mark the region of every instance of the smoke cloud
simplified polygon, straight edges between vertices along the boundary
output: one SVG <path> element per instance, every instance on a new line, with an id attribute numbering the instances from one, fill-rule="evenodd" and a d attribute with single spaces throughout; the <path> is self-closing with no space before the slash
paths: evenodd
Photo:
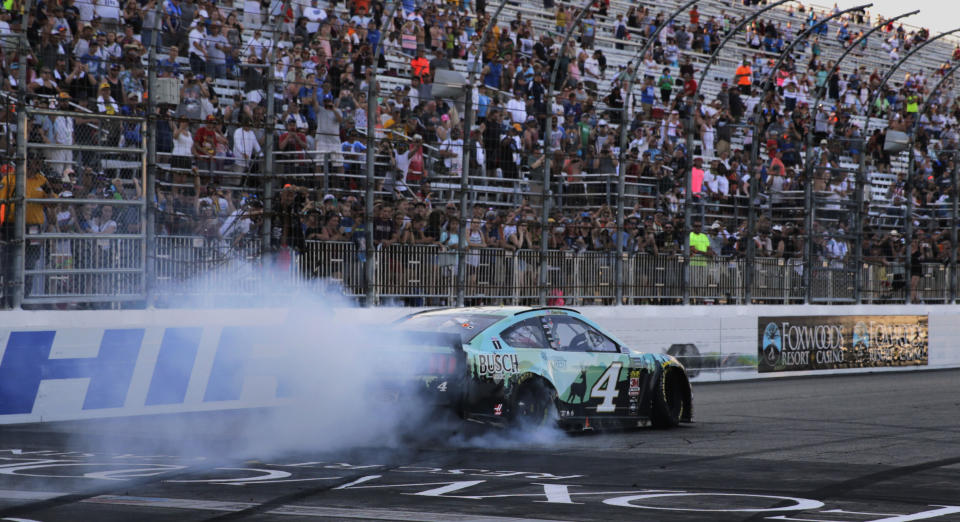
<path id="1" fill-rule="evenodd" d="M 417 379 L 404 378 L 423 366 L 425 354 L 412 349 L 402 349 L 387 324 L 372 321 L 350 301 L 326 291 L 336 285 L 322 281 L 308 291 L 301 285 L 274 284 L 269 295 L 280 297 L 285 314 L 282 323 L 265 326 L 264 358 L 258 359 L 275 378 L 279 390 L 288 395 L 283 406 L 219 412 L 162 415 L 146 419 L 118 419 L 95 421 L 70 427 L 72 446 L 101 454 L 168 455 L 222 462 L 243 459 L 269 460 L 285 456 L 375 449 L 401 453 L 423 447 L 456 447 L 516 448 L 520 445 L 549 446 L 563 435 L 553 428 L 520 431 L 486 427 L 460 420 L 448 410 L 437 409 L 416 400 Z M 198 315 L 220 313 L 225 309 L 211 306 L 216 300 L 209 296 L 226 295 L 244 286 L 243 280 L 250 271 L 264 268 L 244 266 L 230 272 L 237 275 L 225 279 L 223 274 L 184 282 L 179 295 L 204 294 L 196 298 L 186 297 L 175 304 L 177 308 L 196 309 Z M 396 309 L 395 318 L 411 312 L 407 309 Z M 278 272 L 272 281 L 284 281 Z M 248 301 L 262 303 L 262 297 Z"/>

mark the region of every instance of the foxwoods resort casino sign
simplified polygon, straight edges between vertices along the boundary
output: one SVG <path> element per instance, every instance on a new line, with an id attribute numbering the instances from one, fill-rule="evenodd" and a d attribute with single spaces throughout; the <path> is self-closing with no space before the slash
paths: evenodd
<path id="1" fill-rule="evenodd" d="M 899 316 L 824 316 L 758 317 L 758 368 L 761 373 L 788 371 L 926 365 L 928 361 L 928 316 L 903 315 Z"/>

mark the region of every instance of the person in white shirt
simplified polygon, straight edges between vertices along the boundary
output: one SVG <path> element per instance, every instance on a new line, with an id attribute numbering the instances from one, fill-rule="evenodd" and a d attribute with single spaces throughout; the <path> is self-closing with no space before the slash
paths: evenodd
<path id="1" fill-rule="evenodd" d="M 603 79 L 603 73 L 600 67 L 599 61 L 597 57 L 600 51 L 596 51 L 586 59 L 584 63 L 584 79 L 585 83 L 590 84 L 591 90 L 596 91 L 597 87 L 597 83 Z"/>
<path id="2" fill-rule="evenodd" d="M 58 117 L 51 117 L 52 125 L 50 143 L 60 145 L 70 146 L 74 144 L 73 140 L 74 130 L 74 121 L 73 117 L 56 116 Z M 73 164 L 73 154 L 72 150 L 66 149 L 51 149 L 47 151 L 48 163 L 56 172 L 61 173 Z M 61 92 L 58 97 L 60 110 L 71 110 L 69 105 L 70 99 L 69 93 Z"/>
<path id="3" fill-rule="evenodd" d="M 462 152 L 464 144 L 462 138 L 462 130 L 458 127 L 454 127 L 451 132 L 450 136 L 440 144 L 438 155 L 444 158 L 444 164 L 450 175 L 460 175 L 462 171 Z"/>
<path id="4" fill-rule="evenodd" d="M 81 29 L 79 37 L 74 44 L 73 53 L 74 58 L 78 59 L 86 54 L 89 49 L 89 44 L 93 36 L 92 28 L 88 25 Z M 2 22 L 0 20 L 0 34 L 8 34 L 9 28 L 6 33 L 3 31 Z"/>
<path id="5" fill-rule="evenodd" d="M 367 27 L 370 21 L 372 21 L 372 17 L 365 13 L 359 12 L 353 16 L 350 21 L 354 23 L 356 27 L 362 28 Z"/>
<path id="6" fill-rule="evenodd" d="M 314 34 L 318 32 L 320 25 L 320 23 L 327 19 L 327 15 L 325 10 L 317 6 L 317 0 L 311 0 L 310 6 L 304 9 L 303 15 L 308 21 L 306 25 L 307 30 L 310 34 Z"/>
<path id="7" fill-rule="evenodd" d="M 841 239 L 836 236 L 832 236 L 826 245 L 825 252 L 826 257 L 830 260 L 831 267 L 838 268 L 842 267 L 845 259 L 848 253 L 848 245 Z"/>
<path id="8" fill-rule="evenodd" d="M 206 69 L 207 51 L 205 43 L 206 35 L 200 25 L 194 25 L 191 30 L 188 36 L 188 51 L 192 71 L 196 74 L 206 74 Z"/>
<path id="9" fill-rule="evenodd" d="M 514 96 L 507 104 L 506 108 L 510 115 L 512 123 L 525 123 L 527 115 L 525 102 L 521 90 L 516 90 Z"/>
<path id="10" fill-rule="evenodd" d="M 219 231 L 221 237 L 225 240 L 231 243 L 248 235 L 251 229 L 256 223 L 252 219 L 263 212 L 258 205 L 247 203 L 241 208 L 234 210 L 224 221 Z"/>
<path id="11" fill-rule="evenodd" d="M 702 152 L 704 155 L 713 156 L 715 149 L 714 142 L 715 144 L 716 131 L 715 124 L 718 118 L 715 116 L 706 116 L 703 121 L 703 125 L 701 131 Z"/>
<path id="12" fill-rule="evenodd" d="M 340 125 L 344 119 L 342 112 L 338 109 L 334 107 L 334 101 L 331 94 L 326 94 L 323 98 L 322 105 L 315 105 L 316 119 L 317 122 L 315 144 L 315 150 L 320 153 L 328 153 L 336 161 L 340 156 Z"/>
<path id="13" fill-rule="evenodd" d="M 247 56 L 255 57 L 262 61 L 265 61 L 272 45 L 271 39 L 263 38 L 261 29 L 256 29 L 251 40 L 248 41 L 247 46 Z"/>
<path id="14" fill-rule="evenodd" d="M 241 116 L 241 126 L 234 131 L 233 151 L 236 159 L 235 164 L 235 169 L 240 172 L 248 171 L 252 164 L 252 159 L 257 157 L 261 150 L 260 144 L 255 132 L 252 130 L 249 117 L 243 113 Z"/>
<path id="15" fill-rule="evenodd" d="M 205 40 L 207 56 L 206 64 L 207 76 L 215 79 L 226 77 L 226 53 L 230 52 L 230 45 L 228 39 L 222 34 L 220 22 L 214 21 L 210 27 L 210 33 Z"/>

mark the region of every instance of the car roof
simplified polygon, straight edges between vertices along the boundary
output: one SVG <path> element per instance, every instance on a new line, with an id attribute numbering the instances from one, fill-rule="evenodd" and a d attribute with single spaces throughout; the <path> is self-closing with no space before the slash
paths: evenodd
<path id="1" fill-rule="evenodd" d="M 519 306 L 480 306 L 478 307 L 450 307 L 425 310 L 411 314 L 408 317 L 419 315 L 441 315 L 459 313 L 470 313 L 490 315 L 494 315 L 502 317 L 506 317 L 543 310 L 562 310 L 579 314 L 579 311 L 569 308 L 551 306 L 541 307 Z"/>

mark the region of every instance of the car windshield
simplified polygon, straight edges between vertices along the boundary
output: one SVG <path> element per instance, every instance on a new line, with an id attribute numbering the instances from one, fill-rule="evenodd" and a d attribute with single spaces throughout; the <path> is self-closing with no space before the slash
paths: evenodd
<path id="1" fill-rule="evenodd" d="M 459 334 L 463 343 L 468 343 L 477 335 L 491 325 L 501 319 L 499 315 L 468 313 L 444 312 L 440 313 L 428 313 L 411 316 L 400 320 L 394 324 L 395 328 L 408 331 L 420 331 Z"/>

